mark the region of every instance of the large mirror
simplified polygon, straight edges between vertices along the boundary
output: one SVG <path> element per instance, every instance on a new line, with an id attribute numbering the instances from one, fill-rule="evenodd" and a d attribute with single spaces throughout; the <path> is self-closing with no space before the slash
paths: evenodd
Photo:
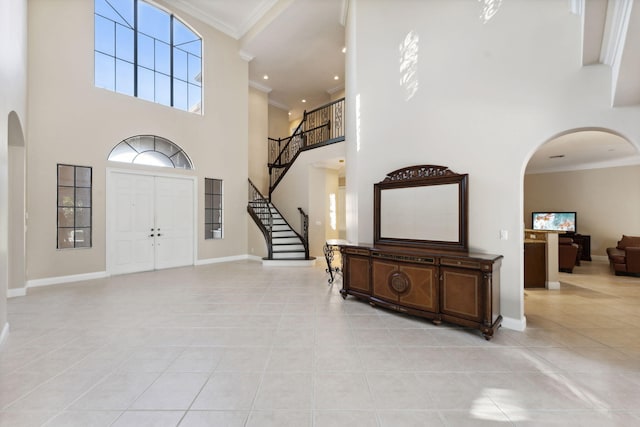
<path id="1" fill-rule="evenodd" d="M 467 209 L 467 175 L 454 173 L 445 166 L 423 165 L 405 168 L 392 172 L 382 181 L 374 185 L 374 245 L 408 246 L 418 248 L 464 251 L 468 250 L 467 233 L 468 228 Z"/>

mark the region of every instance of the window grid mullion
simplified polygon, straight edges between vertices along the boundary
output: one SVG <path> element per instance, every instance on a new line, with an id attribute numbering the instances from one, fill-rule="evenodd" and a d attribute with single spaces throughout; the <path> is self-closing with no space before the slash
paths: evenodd
<path id="1" fill-rule="evenodd" d="M 134 0 L 134 38 L 134 82 L 134 96 L 138 98 L 138 1 Z"/>

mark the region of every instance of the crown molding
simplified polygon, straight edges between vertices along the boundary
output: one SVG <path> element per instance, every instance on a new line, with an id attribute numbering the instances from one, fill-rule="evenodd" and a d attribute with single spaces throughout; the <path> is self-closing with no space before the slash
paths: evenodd
<path id="1" fill-rule="evenodd" d="M 244 61 L 248 62 L 252 61 L 255 57 L 255 56 L 245 51 L 241 50 L 239 51 L 239 55 Z"/>
<path id="2" fill-rule="evenodd" d="M 289 106 L 286 105 L 278 102 L 274 100 L 269 100 L 268 104 L 283 110 L 288 111 L 290 110 Z"/>
<path id="3" fill-rule="evenodd" d="M 328 94 L 329 93 L 331 95 L 335 94 L 335 93 L 345 89 L 345 85 L 343 84 L 337 86 L 326 90 Z"/>
<path id="4" fill-rule="evenodd" d="M 256 82 L 252 80 L 249 80 L 249 86 L 253 88 L 266 93 L 270 93 L 272 90 L 273 89 L 269 87 Z"/>

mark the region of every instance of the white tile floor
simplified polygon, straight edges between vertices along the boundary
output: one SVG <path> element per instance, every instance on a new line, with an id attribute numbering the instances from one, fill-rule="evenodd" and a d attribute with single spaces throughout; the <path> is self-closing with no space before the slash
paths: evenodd
<path id="1" fill-rule="evenodd" d="M 640 425 L 640 279 L 611 276 L 605 263 L 585 262 L 571 274 L 562 274 L 562 290 L 527 290 L 525 299 L 528 328 L 523 334 L 501 328 L 490 343 L 484 340 L 479 333 L 444 324 L 438 327 L 426 320 L 407 317 L 369 306 L 350 297 L 345 302 L 338 293 L 339 283 L 329 287 L 322 265 L 314 268 L 263 268 L 260 263 L 248 261 L 152 272 L 30 290 L 28 296 L 8 300 L 11 334 L 0 352 L 0 426 L 350 426 L 562 425 L 567 426 Z"/>

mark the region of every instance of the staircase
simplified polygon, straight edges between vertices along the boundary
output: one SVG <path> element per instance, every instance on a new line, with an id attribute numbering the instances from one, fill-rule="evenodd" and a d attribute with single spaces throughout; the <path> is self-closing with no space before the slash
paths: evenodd
<path id="1" fill-rule="evenodd" d="M 305 111 L 302 120 L 292 135 L 286 138 L 268 139 L 269 196 L 265 198 L 249 179 L 249 190 L 247 210 L 263 234 L 267 243 L 268 256 L 263 259 L 263 264 L 288 265 L 313 265 L 315 258 L 309 256 L 308 215 L 299 207 L 301 222 L 301 233 L 296 232 L 271 202 L 271 195 L 278 184 L 301 152 L 339 142 L 345 141 L 343 116 L 344 112 L 344 97 L 309 112 Z"/>
<path id="2" fill-rule="evenodd" d="M 249 179 L 249 198 L 247 210 L 262 232 L 267 242 L 268 256 L 263 259 L 263 264 L 280 265 L 286 265 L 290 261 L 295 261 L 297 266 L 301 262 L 307 261 L 310 266 L 314 264 L 315 258 L 309 256 L 308 241 L 308 217 L 301 208 L 297 208 L 301 214 L 303 231 L 302 235 L 294 230 L 274 205 L 259 192 Z"/>

